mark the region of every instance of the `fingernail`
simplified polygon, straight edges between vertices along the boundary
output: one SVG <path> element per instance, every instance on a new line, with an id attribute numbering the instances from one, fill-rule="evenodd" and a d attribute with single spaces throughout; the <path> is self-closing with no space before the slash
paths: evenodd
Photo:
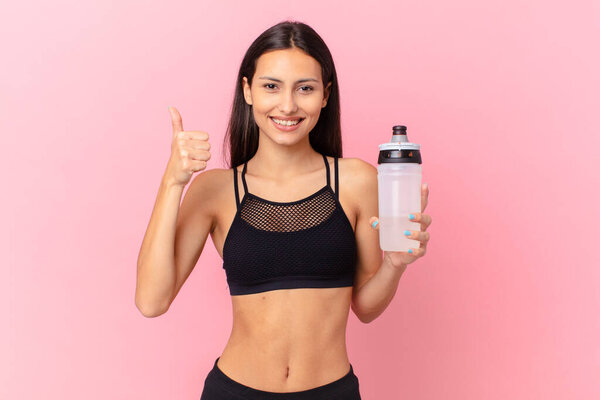
<path id="1" fill-rule="evenodd" d="M 410 214 L 409 217 L 410 220 L 412 220 L 416 217 L 412 214 Z"/>
<path id="2" fill-rule="evenodd" d="M 428 183 L 426 183 L 424 184 L 427 189 L 428 187 Z"/>
<path id="3" fill-rule="evenodd" d="M 373 228 L 375 228 L 378 223 L 378 221 L 374 221 L 372 225 Z"/>
<path id="4" fill-rule="evenodd" d="M 404 233 L 406 235 L 410 235 L 411 232 L 409 230 L 405 230 Z"/>
<path id="5" fill-rule="evenodd" d="M 410 250 L 409 248 L 408 253 L 412 254 L 413 252 L 411 248 Z"/>

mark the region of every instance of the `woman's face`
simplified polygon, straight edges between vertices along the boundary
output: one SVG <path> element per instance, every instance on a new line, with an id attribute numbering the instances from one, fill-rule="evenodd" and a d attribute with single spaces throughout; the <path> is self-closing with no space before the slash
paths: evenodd
<path id="1" fill-rule="evenodd" d="M 263 54 L 258 58 L 255 73 L 250 88 L 247 78 L 243 77 L 244 96 L 247 103 L 252 106 L 254 118 L 262 134 L 267 136 L 276 143 L 285 144 L 297 143 L 309 133 L 317 123 L 321 110 L 327 103 L 331 81 L 325 89 L 321 77 L 321 66 L 315 59 L 297 48 L 270 51 Z M 295 126 L 282 126 L 274 120 L 281 122 L 284 118 L 287 123 L 301 121 Z"/>

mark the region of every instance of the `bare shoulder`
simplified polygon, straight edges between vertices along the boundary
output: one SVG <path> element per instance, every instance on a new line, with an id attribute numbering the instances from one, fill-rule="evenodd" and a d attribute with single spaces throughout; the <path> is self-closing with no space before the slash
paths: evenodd
<path id="1" fill-rule="evenodd" d="M 186 197 L 190 194 L 190 198 L 194 204 L 201 204 L 205 214 L 215 215 L 216 210 L 225 188 L 229 186 L 228 183 L 232 183 L 233 179 L 231 169 L 217 168 L 213 168 L 202 172 L 196 175 L 191 182 L 186 193 Z"/>
<path id="2" fill-rule="evenodd" d="M 365 189 L 371 188 L 373 184 L 377 185 L 377 168 L 371 164 L 359 158 L 339 158 L 340 174 L 344 174 L 343 178 L 353 190 L 358 193 Z"/>
<path id="3" fill-rule="evenodd" d="M 368 207 L 372 208 L 372 205 L 377 203 L 377 168 L 365 161 L 359 158 L 339 158 L 340 181 L 342 186 L 341 190 L 347 193 L 348 198 L 354 211 L 357 216 L 365 213 L 365 208 Z M 370 209 L 368 212 L 372 212 Z"/>
<path id="4" fill-rule="evenodd" d="M 224 179 L 226 179 L 226 172 L 231 171 L 231 170 L 220 168 L 214 168 L 205 170 L 193 177 L 193 178 L 189 186 L 188 191 L 198 191 L 205 192 L 209 191 L 213 193 L 219 188 L 222 184 Z M 206 193 L 207 195 L 210 193 Z"/>

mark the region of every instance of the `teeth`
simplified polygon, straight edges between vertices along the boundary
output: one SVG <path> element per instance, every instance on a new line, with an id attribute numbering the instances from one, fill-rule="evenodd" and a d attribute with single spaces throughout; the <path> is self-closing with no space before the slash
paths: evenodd
<path id="1" fill-rule="evenodd" d="M 272 118 L 275 122 L 281 125 L 290 126 L 297 125 L 300 121 L 301 120 L 290 121 L 286 121 L 280 120 L 273 118 Z"/>

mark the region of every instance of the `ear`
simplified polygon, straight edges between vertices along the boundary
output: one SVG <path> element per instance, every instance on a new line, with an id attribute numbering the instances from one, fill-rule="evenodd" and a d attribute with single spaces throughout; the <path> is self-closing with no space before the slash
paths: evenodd
<path id="1" fill-rule="evenodd" d="M 251 93 L 250 86 L 248 83 L 247 77 L 244 76 L 243 79 L 243 83 L 242 81 L 243 87 L 244 97 L 246 102 L 248 105 L 252 105 L 252 98 Z"/>
<path id="2" fill-rule="evenodd" d="M 322 108 L 324 108 L 326 106 L 330 92 L 330 87 L 331 89 L 332 82 L 329 82 L 324 90 L 324 98 L 322 104 Z"/>

